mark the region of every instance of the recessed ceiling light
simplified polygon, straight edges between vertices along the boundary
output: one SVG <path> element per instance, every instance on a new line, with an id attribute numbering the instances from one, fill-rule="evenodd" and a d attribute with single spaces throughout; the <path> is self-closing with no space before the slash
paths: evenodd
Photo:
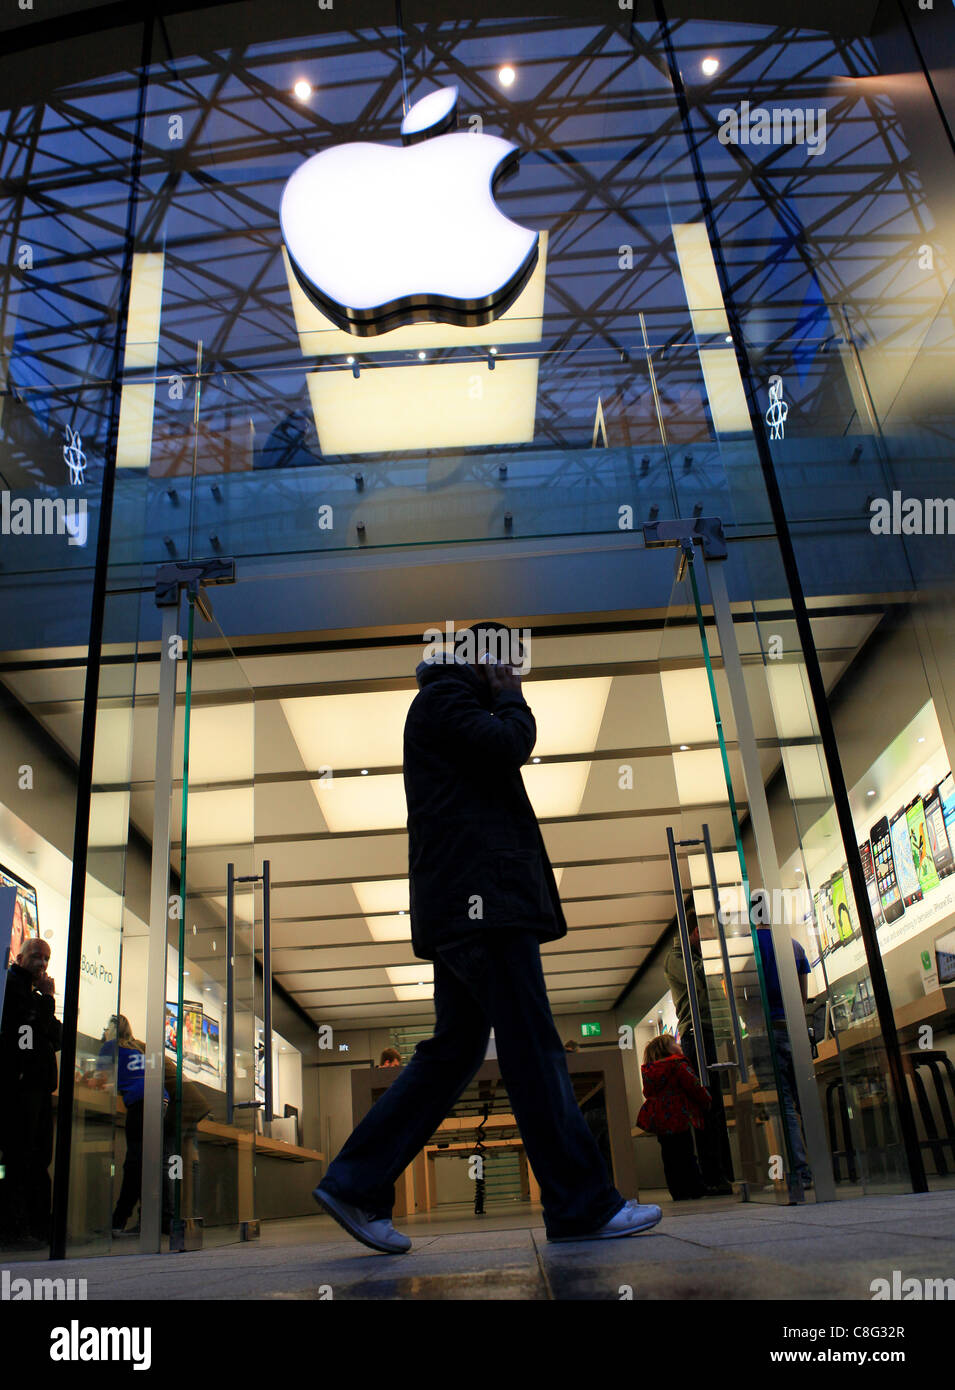
<path id="1" fill-rule="evenodd" d="M 876 794 L 875 790 L 868 790 L 867 792 L 867 796 L 870 797 L 874 797 Z"/>
<path id="2" fill-rule="evenodd" d="M 490 355 L 497 355 L 498 351 L 497 347 L 493 346 L 489 348 Z"/>
<path id="3" fill-rule="evenodd" d="M 364 768 L 362 769 L 361 770 L 361 775 L 365 776 L 369 775 L 368 770 L 369 769 Z"/>
<path id="4" fill-rule="evenodd" d="M 726 334 L 724 340 L 727 343 L 732 343 L 733 339 L 731 334 Z"/>
<path id="5" fill-rule="evenodd" d="M 917 742 L 920 744 L 925 742 L 925 738 L 926 737 L 922 736 L 917 739 Z"/>
<path id="6" fill-rule="evenodd" d="M 355 359 L 353 355 L 349 355 L 346 359 L 346 363 L 350 365 L 354 363 Z"/>
<path id="7" fill-rule="evenodd" d="M 702 60 L 701 67 L 703 73 L 707 76 L 712 76 L 718 71 L 720 64 L 718 59 L 712 56 L 708 56 Z"/>
<path id="8" fill-rule="evenodd" d="M 508 87 L 514 83 L 516 76 L 515 70 L 511 66 L 507 65 L 499 69 L 499 80 L 503 86 Z"/>
<path id="9" fill-rule="evenodd" d="M 689 751 L 689 745 L 684 744 L 680 744 L 680 751 Z"/>
<path id="10" fill-rule="evenodd" d="M 423 350 L 418 352 L 418 360 L 426 360 L 426 354 Z"/>
<path id="11" fill-rule="evenodd" d="M 313 90 L 310 83 L 307 80 L 301 79 L 294 84 L 294 94 L 299 100 L 306 101 L 311 95 Z"/>
<path id="12" fill-rule="evenodd" d="M 533 763 L 538 764 L 539 764 L 541 760 L 540 757 L 535 756 L 532 760 Z"/>

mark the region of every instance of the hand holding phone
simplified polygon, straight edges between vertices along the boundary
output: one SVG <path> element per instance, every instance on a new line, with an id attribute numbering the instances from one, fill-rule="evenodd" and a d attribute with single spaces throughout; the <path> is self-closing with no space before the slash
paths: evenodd
<path id="1" fill-rule="evenodd" d="M 511 666 L 503 665 L 487 664 L 485 668 L 487 675 L 488 684 L 493 694 L 497 695 L 503 691 L 510 690 L 521 694 L 521 677 Z"/>

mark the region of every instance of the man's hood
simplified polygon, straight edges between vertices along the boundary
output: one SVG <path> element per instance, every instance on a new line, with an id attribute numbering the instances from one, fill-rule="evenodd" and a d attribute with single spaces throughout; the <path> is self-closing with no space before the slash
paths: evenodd
<path id="1" fill-rule="evenodd" d="M 417 665 L 415 673 L 419 689 L 423 689 L 427 686 L 441 680 L 461 680 L 471 685 L 485 704 L 490 704 L 488 688 L 484 682 L 466 663 L 456 658 L 442 659 L 436 658 L 423 661 Z"/>

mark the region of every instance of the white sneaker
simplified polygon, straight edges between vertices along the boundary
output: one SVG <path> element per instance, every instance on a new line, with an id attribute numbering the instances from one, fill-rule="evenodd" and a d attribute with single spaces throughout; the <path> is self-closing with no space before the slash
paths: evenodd
<path id="1" fill-rule="evenodd" d="M 652 1204 L 641 1205 L 634 1199 L 630 1199 L 605 1225 L 593 1232 L 577 1236 L 547 1237 L 550 1243 L 560 1243 L 631 1236 L 651 1229 L 661 1220 L 662 1212 L 659 1206 Z"/>
<path id="2" fill-rule="evenodd" d="M 322 1189 L 320 1185 L 313 1190 L 313 1198 L 354 1238 L 369 1247 L 383 1253 L 405 1253 L 411 1249 L 412 1243 L 408 1237 L 396 1231 L 390 1219 L 385 1218 L 375 1219 L 368 1213 L 353 1205 L 343 1202 Z"/>

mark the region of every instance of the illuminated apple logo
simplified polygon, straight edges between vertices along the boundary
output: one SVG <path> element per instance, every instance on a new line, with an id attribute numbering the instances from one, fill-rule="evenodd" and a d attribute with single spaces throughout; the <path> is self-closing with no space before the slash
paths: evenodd
<path id="1" fill-rule="evenodd" d="M 358 142 L 332 147 L 309 158 L 287 181 L 279 209 L 282 233 L 295 274 L 309 299 L 340 327 L 360 336 L 375 336 L 403 324 L 426 320 L 472 327 L 496 320 L 514 301 L 526 284 L 538 258 L 538 234 L 509 220 L 495 204 L 495 187 L 517 163 L 518 147 L 498 137 L 455 130 L 457 87 L 437 89 L 413 106 L 401 123 L 402 147 Z"/>

